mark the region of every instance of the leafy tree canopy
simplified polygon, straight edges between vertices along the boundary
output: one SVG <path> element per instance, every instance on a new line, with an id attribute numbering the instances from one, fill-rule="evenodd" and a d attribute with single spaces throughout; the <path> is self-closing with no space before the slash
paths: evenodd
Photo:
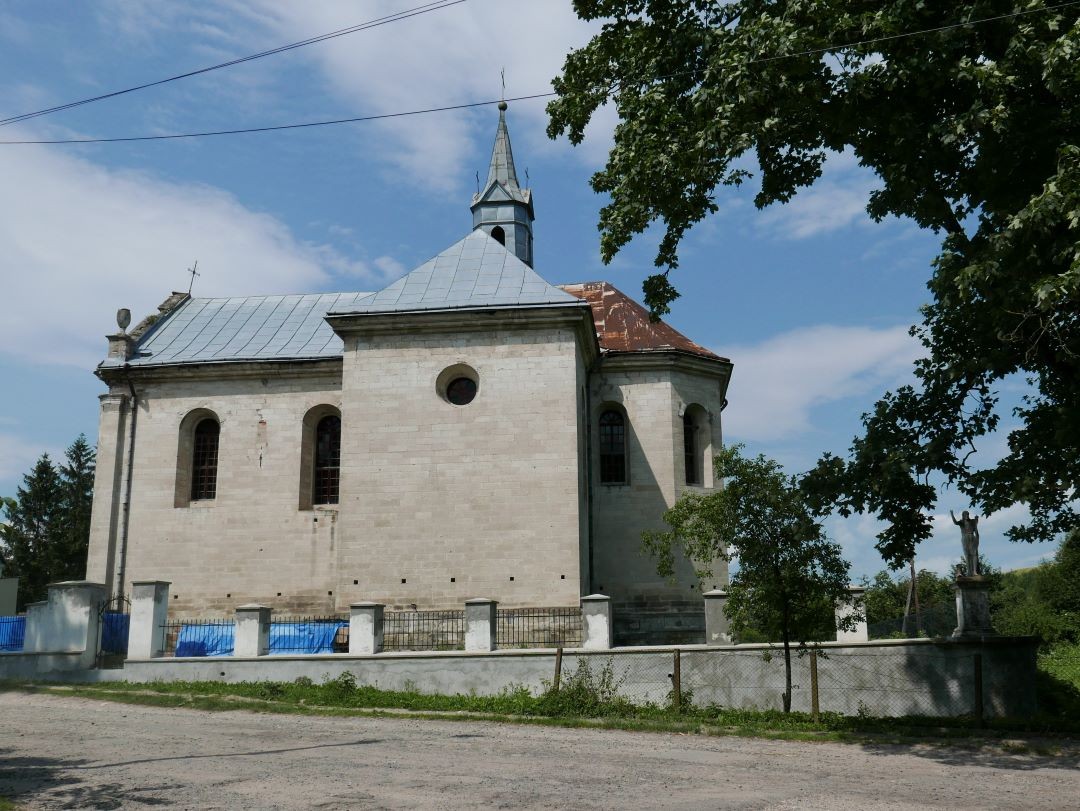
<path id="1" fill-rule="evenodd" d="M 655 261 L 662 272 L 645 281 L 645 299 L 656 317 L 678 296 L 667 275 L 678 263 L 677 247 L 688 228 L 716 210 L 717 189 L 746 182 L 756 160 L 758 207 L 785 202 L 818 179 L 828 153 L 849 150 L 880 179 L 866 206 L 873 219 L 900 215 L 943 236 L 921 325 L 912 329 L 927 351 L 916 367 L 917 384 L 885 395 L 869 415 L 847 461 L 825 455 L 806 488 L 819 509 L 874 512 L 887 523 L 877 547 L 893 567 L 909 560 L 917 543 L 929 536 L 937 492 L 929 479 L 936 471 L 988 514 L 1020 501 L 1031 507 L 1031 524 L 1010 530 L 1013 540 L 1047 540 L 1078 525 L 1074 499 L 1080 478 L 1080 200 L 1080 5 L 1029 0 L 840 2 L 826 0 L 574 0 L 579 17 L 607 21 L 590 43 L 568 55 L 550 110 L 549 134 L 580 142 L 592 114 L 606 101 L 616 105 L 620 118 L 607 166 L 592 177 L 593 189 L 611 196 L 600 217 L 602 257 L 607 261 L 636 234 L 659 220 L 666 230 Z M 1007 456 L 990 469 L 973 469 L 968 460 L 975 441 L 998 425 L 994 384 L 1014 373 L 1029 378 L 1034 391 L 1017 411 Z"/>
<path id="2" fill-rule="evenodd" d="M 848 563 L 841 557 L 840 546 L 828 540 L 820 523 L 815 521 L 794 478 L 786 476 L 779 464 L 762 456 L 746 459 L 738 446 L 721 449 L 715 460 L 716 475 L 726 480 L 722 490 L 703 495 L 691 492 L 682 496 L 664 516 L 669 531 L 644 533 L 645 547 L 658 558 L 660 574 L 671 575 L 674 570 L 674 553 L 679 548 L 706 576 L 712 561 L 737 553 L 739 567 L 731 578 L 725 609 L 735 636 L 764 633 L 768 639 L 783 641 L 787 681 L 784 710 L 790 709 L 791 682 L 790 643 L 822 639 L 822 614 L 830 618 L 836 603 L 849 601 Z M 854 626 L 854 618 L 848 620 L 844 629 Z"/>

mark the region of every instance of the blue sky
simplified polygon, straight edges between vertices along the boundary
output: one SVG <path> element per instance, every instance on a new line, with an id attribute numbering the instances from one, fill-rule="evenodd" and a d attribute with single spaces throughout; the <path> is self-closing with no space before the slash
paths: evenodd
<path id="1" fill-rule="evenodd" d="M 41 451 L 57 455 L 80 431 L 95 439 L 100 384 L 90 371 L 103 354 L 117 307 L 129 307 L 136 321 L 189 280 L 186 269 L 199 260 L 196 296 L 378 289 L 468 233 L 476 172 L 485 172 L 498 113 L 493 106 L 470 110 L 281 133 L 134 144 L 0 147 L 0 269 L 5 317 L 0 324 L 0 494 L 10 494 Z M 918 349 L 906 330 L 917 318 L 938 240 L 905 221 L 871 222 L 863 207 L 876 179 L 847 155 L 834 155 L 820 183 L 785 206 L 758 212 L 751 203 L 755 185 L 718 192 L 720 211 L 687 236 L 673 280 L 682 293 L 668 320 L 677 328 L 736 363 L 724 423 L 725 437 L 780 460 L 793 472 L 809 467 L 822 451 L 843 452 L 860 426 L 858 418 L 886 388 L 905 382 Z M 592 30 L 573 15 L 569 0 L 470 0 L 445 10 L 133 94 L 0 129 L 0 139 L 116 136 L 244 127 L 383 113 L 497 99 L 504 67 L 509 97 L 548 91 L 568 49 L 585 44 Z M 100 0 L 95 3 L 17 0 L 0 9 L 0 118 L 160 78 L 359 23 L 421 3 L 417 1 L 279 3 L 272 0 L 208 0 L 192 8 L 163 0 Z M 586 184 L 606 155 L 615 114 L 604 110 L 581 148 L 545 138 L 544 101 L 513 103 L 508 118 L 519 175 L 527 166 L 536 199 L 536 270 L 553 284 L 605 279 L 636 297 L 651 268 L 657 234 L 642 235 L 606 268 L 599 260 L 596 220 L 601 201 Z M 1033 564 L 1054 550 L 1009 543 L 1002 535 L 1020 509 L 983 519 L 983 549 L 993 562 L 1006 568 Z M 968 507 L 954 490 L 945 494 L 935 536 L 919 550 L 919 565 L 943 572 L 959 555 L 959 535 L 946 513 Z M 858 575 L 879 570 L 872 518 L 829 521 Z M 979 451 L 988 462 L 1002 451 L 1004 439 L 994 436 Z"/>

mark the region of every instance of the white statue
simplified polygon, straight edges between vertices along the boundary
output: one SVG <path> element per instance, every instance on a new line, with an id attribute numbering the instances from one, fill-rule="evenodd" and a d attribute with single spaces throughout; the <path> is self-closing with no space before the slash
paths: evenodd
<path id="1" fill-rule="evenodd" d="M 978 516 L 970 516 L 968 511 L 963 511 L 961 519 L 957 520 L 951 509 L 950 515 L 954 523 L 961 528 L 963 553 L 964 554 L 966 574 L 970 576 L 976 576 L 980 574 L 978 550 L 979 543 Z"/>

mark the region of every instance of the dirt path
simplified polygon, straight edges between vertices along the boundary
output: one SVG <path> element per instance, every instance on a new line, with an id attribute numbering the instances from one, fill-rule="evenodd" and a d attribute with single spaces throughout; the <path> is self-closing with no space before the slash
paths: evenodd
<path id="1" fill-rule="evenodd" d="M 294 717 L 143 707 L 44 695 L 0 693 L 0 794 L 27 808 L 143 808 L 155 806 L 204 809 L 627 808 L 675 809 L 748 808 L 758 809 L 1075 808 L 1080 792 L 1080 770 L 1068 759 L 982 753 L 959 749 L 807 743 L 406 719 Z"/>

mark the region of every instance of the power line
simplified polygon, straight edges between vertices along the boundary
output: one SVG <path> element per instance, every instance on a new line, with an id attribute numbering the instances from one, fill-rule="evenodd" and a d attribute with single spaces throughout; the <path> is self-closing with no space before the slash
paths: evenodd
<path id="1" fill-rule="evenodd" d="M 396 118 L 474 108 L 508 102 L 525 101 L 556 96 L 556 92 L 545 92 L 505 99 L 484 101 L 381 114 L 280 125 L 160 135 L 134 136 L 103 138 L 83 138 L 42 140 L 22 140 L 0 141 L 0 145 L 58 145 L 171 140 L 289 130 Z M 941 26 L 797 52 L 748 60 L 745 64 L 756 64 L 828 52 L 970 26 L 1080 5 L 1080 0 L 1070 0 L 1059 4 Z M 660 80 L 694 73 L 698 71 L 684 71 L 654 78 Z M 452 0 L 453 4 L 466 0 Z"/>
<path id="2" fill-rule="evenodd" d="M 116 91 L 32 112 L 0 119 L 0 126 L 7 125 L 130 93 L 217 70 L 354 33 L 366 30 L 446 8 L 465 2 L 467 0 L 437 0 L 426 4 L 371 20 L 349 27 L 206 67 Z"/>
<path id="3" fill-rule="evenodd" d="M 198 133 L 177 133 L 170 135 L 133 135 L 121 138 L 65 138 L 54 140 L 0 140 L 0 145 L 29 144 L 115 144 L 133 140 L 175 140 L 179 138 L 202 138 L 214 135 L 240 135 L 244 133 L 266 133 L 282 130 L 300 130 L 313 126 L 327 126 L 331 124 L 351 124 L 362 121 L 377 121 L 381 119 L 394 119 L 409 116 L 419 116 L 431 112 L 445 112 L 486 106 L 500 103 L 500 99 L 496 98 L 486 102 L 476 102 L 400 112 L 386 112 L 373 116 L 358 116 L 346 119 L 331 119 L 327 121 L 310 121 L 299 124 L 280 124 L 273 126 L 250 126 L 240 130 L 214 130 Z M 535 93 L 531 95 L 502 99 L 506 102 L 525 102 L 533 98 L 547 98 L 555 93 Z"/>

